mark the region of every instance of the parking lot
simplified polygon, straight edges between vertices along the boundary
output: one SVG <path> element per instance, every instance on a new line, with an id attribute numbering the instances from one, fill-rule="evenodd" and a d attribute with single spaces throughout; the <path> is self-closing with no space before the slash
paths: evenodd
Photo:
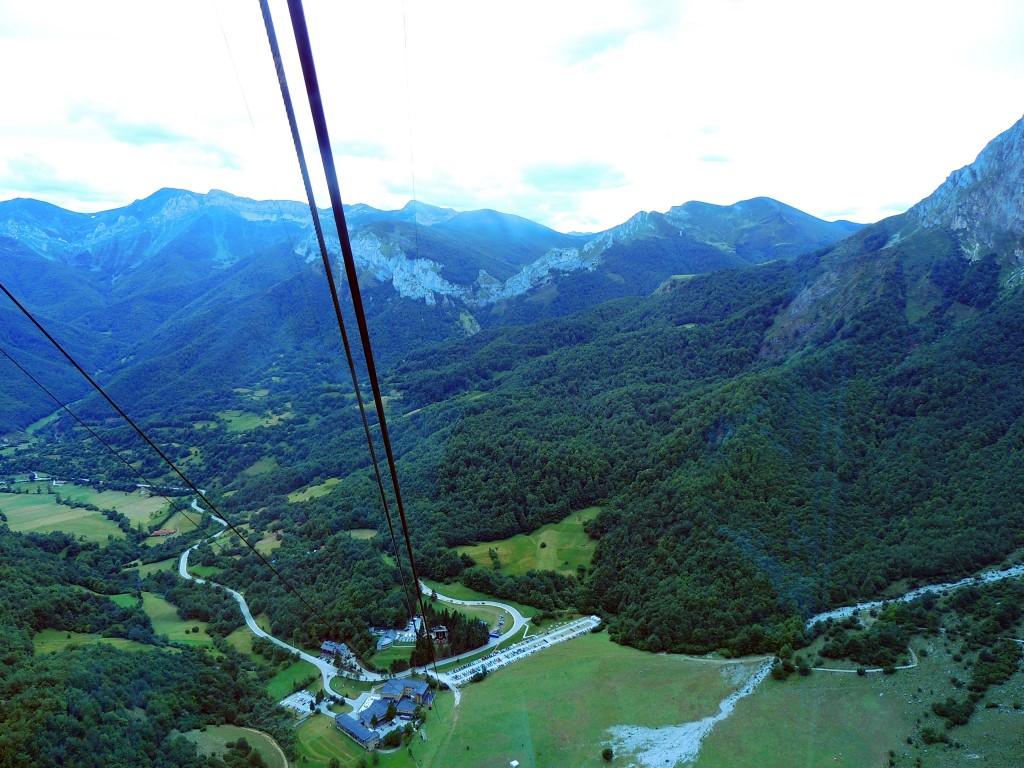
<path id="1" fill-rule="evenodd" d="M 445 674 L 457 685 L 463 685 L 479 672 L 486 671 L 488 674 L 550 646 L 587 633 L 601 622 L 596 615 L 575 620 L 562 625 L 557 625 L 542 634 L 533 636 L 513 645 L 491 652 L 488 656 L 457 668 Z"/>
<path id="2" fill-rule="evenodd" d="M 298 713 L 306 715 L 313 711 L 315 704 L 315 698 L 309 691 L 304 690 L 293 693 L 281 701 L 279 705 L 292 709 Z"/>

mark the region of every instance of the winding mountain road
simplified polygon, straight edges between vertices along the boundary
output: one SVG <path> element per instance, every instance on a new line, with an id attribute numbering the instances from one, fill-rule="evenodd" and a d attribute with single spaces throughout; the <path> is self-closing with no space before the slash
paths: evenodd
<path id="1" fill-rule="evenodd" d="M 210 513 L 211 518 L 223 527 L 221 531 L 185 550 L 179 558 L 179 574 L 183 579 L 194 581 L 199 584 L 208 583 L 217 588 L 224 590 L 233 597 L 239 606 L 247 626 L 256 636 L 264 638 L 315 666 L 321 674 L 325 691 L 331 691 L 330 683 L 336 677 L 340 676 L 361 681 L 380 682 L 390 678 L 401 678 L 424 673 L 435 674 L 440 681 L 454 692 L 457 706 L 462 697 L 455 680 L 442 672 L 436 672 L 433 665 L 411 668 L 395 675 L 386 676 L 364 669 L 357 676 L 343 672 L 330 662 L 305 652 L 268 633 L 260 627 L 253 616 L 243 595 L 224 585 L 192 575 L 188 570 L 188 560 L 191 553 L 200 546 L 224 535 L 227 531 L 227 521 Z M 498 638 L 491 638 L 486 645 L 459 655 L 443 659 L 437 666 L 445 666 L 476 655 L 509 639 L 527 626 L 527 619 L 513 606 L 495 601 L 485 601 L 457 600 L 437 593 L 421 582 L 420 587 L 424 594 L 434 596 L 440 601 L 453 605 L 472 606 L 476 605 L 493 607 L 507 612 L 512 618 L 512 626 Z M 200 514 L 207 514 L 194 499 L 191 508 Z"/>
<path id="2" fill-rule="evenodd" d="M 213 586 L 224 590 L 236 600 L 248 627 L 256 636 L 265 638 L 282 648 L 293 653 L 303 660 L 313 664 L 321 673 L 325 691 L 331 692 L 330 681 L 341 673 L 336 666 L 325 660 L 307 653 L 291 645 L 263 630 L 254 619 L 242 594 L 230 588 L 212 581 L 208 582 Z M 221 536 L 226 532 L 227 522 L 211 514 L 212 519 L 225 527 L 225 529 L 186 550 L 179 558 L 179 574 L 183 579 L 192 580 L 199 584 L 207 583 L 207 580 L 193 576 L 188 571 L 188 560 L 190 553 L 200 546 Z M 363 669 L 356 679 L 366 681 L 384 681 L 386 677 Z"/>

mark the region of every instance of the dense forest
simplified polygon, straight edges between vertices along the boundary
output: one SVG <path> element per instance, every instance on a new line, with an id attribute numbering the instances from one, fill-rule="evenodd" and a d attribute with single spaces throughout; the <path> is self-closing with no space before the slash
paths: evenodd
<path id="1" fill-rule="evenodd" d="M 176 735 L 207 724 L 230 723 L 255 727 L 272 733 L 290 751 L 294 739 L 281 710 L 266 695 L 263 683 L 248 659 L 224 644 L 215 653 L 168 645 L 166 638 L 158 637 L 140 604 L 120 608 L 108 595 L 132 593 L 138 586 L 137 572 L 121 568 L 126 549 L 116 542 L 104 547 L 80 543 L 65 534 L 20 535 L 0 523 L 0 556 L 4 562 L 0 613 L 0 765 L 9 768 L 36 766 L 169 766 L 220 768 L 220 759 L 199 757 L 195 745 Z M 57 651 L 34 653 L 34 637 L 43 630 L 91 634 L 134 641 L 126 648 L 99 643 L 74 644 Z"/>

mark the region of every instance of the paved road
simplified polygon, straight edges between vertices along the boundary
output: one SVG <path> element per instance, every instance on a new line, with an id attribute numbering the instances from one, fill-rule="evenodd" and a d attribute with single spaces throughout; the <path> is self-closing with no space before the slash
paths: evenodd
<path id="1" fill-rule="evenodd" d="M 490 673 L 529 656 L 550 646 L 579 636 L 589 632 L 601 623 L 598 616 L 589 616 L 551 627 L 542 634 L 535 635 L 518 643 L 494 651 L 486 657 L 450 671 L 446 674 L 456 687 L 465 684 L 477 673 L 483 671 Z"/>
<path id="2" fill-rule="evenodd" d="M 501 660 L 486 662 L 489 668 L 497 668 L 550 645 L 588 631 L 599 622 L 596 616 L 572 622 L 572 627 L 554 628 L 544 635 L 538 635 L 502 650 Z M 331 691 L 330 681 L 339 675 L 351 679 L 353 675 L 341 671 L 331 663 L 300 650 L 264 631 L 255 621 L 242 594 L 223 585 L 210 581 L 210 584 L 229 593 L 238 603 L 247 625 L 254 634 L 267 639 L 315 666 L 321 673 L 325 691 Z M 527 626 L 527 619 L 513 606 L 495 601 L 481 600 L 457 600 L 437 593 L 421 582 L 420 587 L 424 594 L 436 596 L 437 600 L 454 605 L 472 606 L 476 605 L 493 607 L 507 612 L 512 618 L 512 626 L 498 638 L 493 638 L 484 646 L 438 662 L 438 666 L 447 667 L 461 660 L 474 656 L 507 640 Z M 433 665 L 425 665 L 390 676 L 384 676 L 364 669 L 354 679 L 373 682 L 384 681 L 390 677 L 403 678 L 414 674 L 431 673 L 454 692 L 456 707 L 462 698 L 458 688 L 472 673 L 457 676 L 452 672 L 436 672 Z M 211 518 L 225 529 L 182 552 L 179 561 L 179 573 L 182 578 L 202 584 L 207 581 L 188 573 L 188 560 L 190 553 L 203 544 L 224 535 L 227 528 L 226 521 L 210 513 Z M 207 514 L 194 499 L 191 505 L 196 512 Z M 320 709 L 325 714 L 332 714 L 326 708 L 326 703 L 322 703 Z"/>
<path id="3" fill-rule="evenodd" d="M 247 625 L 252 632 L 259 637 L 266 638 L 277 645 L 295 654 L 303 660 L 313 664 L 321 673 L 325 691 L 331 691 L 330 681 L 340 674 L 339 669 L 329 662 L 300 650 L 264 631 L 254 619 L 242 594 L 225 586 L 211 581 L 210 584 L 228 592 L 238 603 Z M 203 544 L 225 534 L 225 529 L 213 536 L 187 549 L 179 558 L 179 573 L 185 580 L 193 580 L 201 584 L 207 581 L 190 575 L 188 571 L 188 558 L 191 552 Z M 358 680 L 381 681 L 387 678 L 363 669 Z M 210 516 L 225 527 L 227 523 L 215 516 Z"/>

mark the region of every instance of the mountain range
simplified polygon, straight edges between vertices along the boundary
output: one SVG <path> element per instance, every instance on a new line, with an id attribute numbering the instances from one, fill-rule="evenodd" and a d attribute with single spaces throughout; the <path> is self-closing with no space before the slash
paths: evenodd
<path id="1" fill-rule="evenodd" d="M 818 221 L 773 201 L 758 199 L 723 208 L 693 202 L 663 214 L 640 214 L 606 233 L 565 235 L 495 212 L 460 213 L 416 204 L 394 213 L 352 206 L 352 231 L 373 332 L 383 360 L 398 461 L 423 573 L 547 608 L 569 605 L 604 616 L 614 639 L 646 650 L 760 652 L 803 644 L 806 617 L 826 608 L 879 594 L 895 583 L 965 575 L 1009 557 L 1024 543 L 1024 390 L 1021 386 L 1024 246 L 1024 122 L 1018 122 L 910 211 L 864 227 Z M 147 201 L 90 218 L 19 200 L 0 206 L 4 279 L 75 345 L 118 398 L 146 417 L 221 501 L 223 512 L 258 528 L 289 531 L 299 552 L 348 529 L 380 526 L 350 396 L 330 372 L 337 352 L 301 207 L 165 190 Z M 589 505 L 602 508 L 587 530 L 598 542 L 593 561 L 574 576 L 510 577 L 456 556 L 451 547 L 529 532 Z M 33 362 L 47 360 L 44 345 L 5 317 L 3 345 Z M 7 400 L 5 414 L 11 426 L 54 407 Z M 227 430 L 230 409 L 259 417 L 259 428 Z M 297 502 L 289 493 L 331 480 L 329 493 Z M 326 593 L 324 575 L 295 571 Z M 103 418 L 87 399 L 79 411 Z"/>
<path id="2" fill-rule="evenodd" d="M 240 386 L 265 369 L 272 357 L 300 349 L 330 322 L 317 246 L 307 206 L 287 201 L 254 201 L 215 191 L 205 195 L 167 188 L 123 208 L 91 214 L 73 213 L 36 200 L 0 202 L 0 280 L 61 336 L 86 367 L 131 397 L 143 390 L 130 382 L 187 376 L 217 386 Z M 834 242 L 859 228 L 848 222 L 825 222 L 772 200 L 760 198 L 723 207 L 693 201 L 664 213 L 640 213 L 618 227 L 593 235 L 559 233 L 522 218 L 489 210 L 461 212 L 414 202 L 397 211 L 382 211 L 361 204 L 349 207 L 346 216 L 379 356 L 391 363 L 412 349 L 492 327 L 562 315 L 612 297 L 646 295 L 671 276 L 784 259 Z M 6 305 L 2 344 L 29 356 L 26 360 L 67 399 L 75 399 L 86 390 Z M 23 379 L 0 405 L 0 429 L 23 428 L 55 405 Z M 329 252 L 338 257 L 337 235 L 328 236 Z"/>

